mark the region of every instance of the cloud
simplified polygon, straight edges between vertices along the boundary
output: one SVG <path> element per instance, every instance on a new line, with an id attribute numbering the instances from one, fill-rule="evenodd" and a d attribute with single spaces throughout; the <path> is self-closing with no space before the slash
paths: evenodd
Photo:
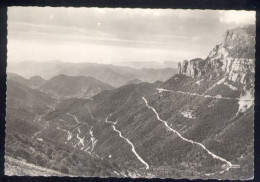
<path id="1" fill-rule="evenodd" d="M 50 16 L 49 14 L 49 18 L 51 21 L 54 17 L 54 15 L 52 13 Z"/>
<path id="2" fill-rule="evenodd" d="M 200 37 L 196 36 L 191 39 L 194 41 L 199 40 Z"/>
<path id="3" fill-rule="evenodd" d="M 48 57 L 49 53 L 56 58 L 63 54 L 67 54 L 67 47 L 64 48 L 65 51 L 59 49 L 64 45 L 48 48 L 49 45 L 56 45 L 57 41 L 50 38 L 53 37 L 63 36 L 62 42 L 70 42 L 77 44 L 78 41 L 88 45 L 84 47 L 84 51 L 78 53 L 78 59 L 91 60 L 102 60 L 102 55 L 105 60 L 113 62 L 115 60 L 144 60 L 155 59 L 159 61 L 172 58 L 176 60 L 189 59 L 187 52 L 193 57 L 205 57 L 213 47 L 221 42 L 222 36 L 226 30 L 236 28 L 245 24 L 255 23 L 255 11 L 206 10 L 161 9 L 119 8 L 54 8 L 48 7 L 44 8 L 28 7 L 10 7 L 8 10 L 8 21 L 9 43 L 12 39 L 20 42 L 19 46 L 16 46 L 12 54 L 18 56 L 14 58 L 20 59 L 19 56 L 29 52 L 27 48 L 21 45 L 26 44 L 28 48 L 35 49 L 34 53 L 47 49 L 44 54 L 39 54 L 38 59 L 43 58 L 47 60 L 54 57 Z M 40 45 L 31 46 L 25 42 L 38 42 L 44 40 L 48 42 Z M 158 49 L 158 54 L 149 56 L 143 53 L 154 52 L 154 49 Z M 73 60 L 72 54 L 62 57 L 65 59 Z M 30 54 L 26 54 L 23 59 L 31 59 Z M 95 52 L 95 47 L 100 53 Z M 92 56 L 84 55 L 91 53 Z M 37 35 L 31 34 L 35 31 Z M 43 39 L 38 40 L 39 36 Z M 121 55 L 120 51 L 125 53 Z M 165 55 L 160 57 L 160 54 Z M 25 33 L 27 36 L 25 40 Z M 72 40 L 74 36 L 75 40 Z"/>
<path id="4" fill-rule="evenodd" d="M 255 11 L 238 11 L 232 10 L 230 11 L 220 11 L 220 22 L 224 23 L 228 23 L 243 24 L 255 24 Z"/>

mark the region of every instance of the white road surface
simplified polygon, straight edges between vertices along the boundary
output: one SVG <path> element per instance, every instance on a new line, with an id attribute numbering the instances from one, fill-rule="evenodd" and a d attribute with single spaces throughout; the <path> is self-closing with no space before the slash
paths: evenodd
<path id="1" fill-rule="evenodd" d="M 225 169 L 229 170 L 231 168 L 236 168 L 240 166 L 236 165 L 233 164 L 229 161 L 217 155 L 210 151 L 202 144 L 198 142 L 188 139 L 184 137 L 177 131 L 170 127 L 167 122 L 161 119 L 159 115 L 155 109 L 156 108 L 154 108 L 148 104 L 148 101 L 144 98 L 146 97 L 142 97 L 142 98 L 144 101 L 147 107 L 152 110 L 155 114 L 158 120 L 162 122 L 166 127 L 168 129 L 179 136 L 181 139 L 192 144 L 195 144 L 199 146 L 204 150 L 212 157 L 221 161 L 227 164 L 227 168 Z"/>

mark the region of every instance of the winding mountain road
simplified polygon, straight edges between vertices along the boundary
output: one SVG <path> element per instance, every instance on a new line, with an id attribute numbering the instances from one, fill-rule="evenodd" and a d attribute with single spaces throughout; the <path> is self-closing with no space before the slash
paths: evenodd
<path id="1" fill-rule="evenodd" d="M 92 142 L 91 152 L 93 152 L 95 146 L 98 140 L 94 137 L 93 132 L 92 128 L 93 130 L 93 125 L 89 131 L 89 133 L 91 137 L 91 144 Z"/>
<path id="2" fill-rule="evenodd" d="M 74 145 L 74 147 L 79 146 L 81 145 L 82 147 L 81 146 L 80 150 L 84 150 L 85 147 L 84 142 L 85 137 L 81 138 L 78 133 L 77 135 L 77 139 L 80 141 Z"/>
<path id="3" fill-rule="evenodd" d="M 188 139 L 184 137 L 177 131 L 170 127 L 167 122 L 161 119 L 159 115 L 155 109 L 156 108 L 154 108 L 148 104 L 148 101 L 144 98 L 146 97 L 142 97 L 142 98 L 144 101 L 147 107 L 152 110 L 155 114 L 158 120 L 162 122 L 166 127 L 167 128 L 171 131 L 176 134 L 183 140 L 192 144 L 195 144 L 199 146 L 204 150 L 212 157 L 223 162 L 227 164 L 227 166 L 226 170 L 229 170 L 231 168 L 236 168 L 240 167 L 239 165 L 235 165 L 233 164 L 229 161 L 215 154 L 209 150 L 201 143 Z"/>
<path id="4" fill-rule="evenodd" d="M 131 150 L 140 162 L 144 164 L 146 167 L 146 169 L 149 169 L 150 168 L 149 164 L 142 159 L 141 156 L 137 153 L 133 144 L 131 141 L 123 136 L 122 135 L 121 131 L 120 131 L 116 129 L 115 125 L 117 122 L 108 121 L 108 117 L 109 118 L 108 116 L 105 121 L 107 123 L 113 124 L 112 125 L 113 130 L 117 132 L 121 138 L 125 140 L 126 142 L 127 140 L 127 143 L 131 146 Z M 111 117 L 111 114 L 110 115 Z"/>
<path id="5" fill-rule="evenodd" d="M 237 98 L 223 97 L 219 95 L 215 96 L 208 95 L 202 94 L 193 93 L 180 91 L 170 90 L 161 88 L 157 88 L 157 90 L 160 92 L 158 93 L 163 92 L 174 92 L 188 95 L 197 96 L 207 98 L 223 99 L 229 100 L 248 101 L 252 101 L 255 99 L 245 99 Z"/>
<path id="6" fill-rule="evenodd" d="M 132 142 L 128 139 L 122 136 L 122 135 L 121 131 L 117 130 L 114 125 L 112 127 L 114 131 L 116 131 L 119 135 L 119 136 L 125 140 L 131 145 L 132 149 L 132 151 L 138 159 L 139 161 L 143 163 L 146 167 L 146 169 L 149 169 L 149 167 L 148 163 L 143 160 L 138 154 L 136 151 L 134 146 Z"/>
<path id="7" fill-rule="evenodd" d="M 93 116 L 91 111 L 89 107 L 90 106 L 86 106 L 89 112 L 92 119 L 94 119 L 94 116 Z"/>
<path id="8" fill-rule="evenodd" d="M 74 118 L 78 124 L 79 123 L 82 123 L 80 122 L 79 121 L 76 116 L 69 113 L 65 113 L 68 115 Z"/>
<path id="9" fill-rule="evenodd" d="M 72 137 L 72 133 L 70 131 L 63 129 L 62 129 L 58 127 L 57 128 L 57 129 L 65 132 L 68 133 L 67 141 L 71 139 Z"/>
<path id="10" fill-rule="evenodd" d="M 108 121 L 108 117 L 109 118 L 108 116 L 105 121 L 107 123 L 113 124 L 113 125 L 117 124 L 117 120 L 116 122 L 110 121 Z M 111 116 L 111 115 L 110 114 L 110 116 Z"/>
<path id="11" fill-rule="evenodd" d="M 81 146 L 80 150 L 84 150 L 85 147 L 85 144 L 84 143 L 85 137 L 82 137 L 82 138 L 78 135 L 81 133 L 80 126 L 78 126 L 77 129 L 78 130 L 77 139 L 79 140 L 74 146 L 74 147 L 79 146 Z M 98 140 L 94 137 L 93 132 L 93 126 L 92 126 L 89 131 L 91 142 L 91 152 L 93 152 L 95 146 Z M 66 113 L 69 115 L 75 118 L 75 119 L 77 123 L 81 123 L 81 125 L 83 124 L 84 126 L 84 123 L 79 122 L 78 118 L 76 116 L 69 113 Z M 87 107 L 90 114 L 92 118 L 93 120 L 94 118 L 89 108 Z M 89 148 L 88 146 L 85 150 L 86 152 Z"/>

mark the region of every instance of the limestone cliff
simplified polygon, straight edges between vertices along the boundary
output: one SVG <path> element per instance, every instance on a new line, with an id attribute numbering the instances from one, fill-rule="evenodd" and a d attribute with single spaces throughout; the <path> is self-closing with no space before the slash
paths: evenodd
<path id="1" fill-rule="evenodd" d="M 197 58 L 189 61 L 185 60 L 178 65 L 178 69 L 179 74 L 187 75 L 187 76 L 195 78 L 197 77 L 201 77 L 204 75 L 210 75 L 210 78 L 218 76 L 225 76 L 229 80 L 246 85 L 252 88 L 254 84 L 254 78 L 255 56 L 255 26 L 249 24 L 249 26 L 237 28 L 229 30 L 225 33 L 224 38 L 221 44 L 215 46 L 209 54 L 207 58 L 203 59 Z"/>

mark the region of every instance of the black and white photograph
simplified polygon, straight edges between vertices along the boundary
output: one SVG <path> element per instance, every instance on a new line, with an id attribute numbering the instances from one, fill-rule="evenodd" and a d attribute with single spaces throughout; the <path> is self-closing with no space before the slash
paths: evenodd
<path id="1" fill-rule="evenodd" d="M 134 8 L 62 7 L 8 7 L 7 46 L 7 73 L 5 151 L 5 176 L 47 176 L 137 178 L 146 178 L 246 180 L 254 179 L 254 120 L 256 12 L 241 10 L 157 9 Z"/>

